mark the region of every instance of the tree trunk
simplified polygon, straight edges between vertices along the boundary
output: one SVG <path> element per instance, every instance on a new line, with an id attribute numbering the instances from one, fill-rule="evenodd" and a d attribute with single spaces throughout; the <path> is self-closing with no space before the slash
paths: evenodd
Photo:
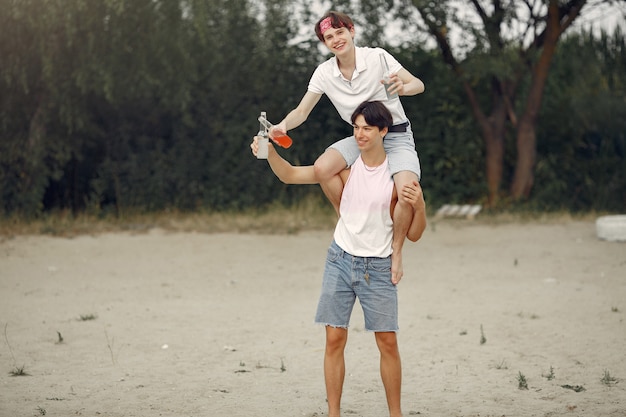
<path id="1" fill-rule="evenodd" d="M 517 134 L 517 157 L 514 175 L 510 192 L 511 196 L 514 200 L 518 200 L 529 197 L 534 181 L 534 170 L 536 159 L 536 135 L 534 123 L 528 121 L 524 114 L 518 127 Z"/>
<path id="2" fill-rule="evenodd" d="M 585 2 L 579 0 L 576 5 L 570 9 L 568 19 L 562 25 L 558 1 L 552 0 L 549 5 L 543 47 L 538 60 L 532 69 L 530 90 L 525 105 L 524 111 L 518 125 L 516 134 L 517 158 L 514 174 L 510 189 L 511 197 L 515 200 L 526 198 L 530 195 L 534 182 L 534 171 L 536 160 L 536 129 L 537 117 L 541 106 L 543 94 L 551 63 L 560 36 L 578 14 Z"/>
<path id="3" fill-rule="evenodd" d="M 495 134 L 492 129 L 490 132 L 483 131 L 483 136 L 485 141 L 486 159 L 486 176 L 488 188 L 488 207 L 494 207 L 498 202 L 500 186 L 502 181 L 504 154 L 504 145 L 503 136 Z"/>
<path id="4" fill-rule="evenodd" d="M 492 113 L 487 117 L 482 111 L 474 92 L 468 82 L 464 82 L 463 85 L 474 115 L 480 127 L 485 146 L 486 168 L 486 176 L 488 188 L 488 198 L 487 207 L 494 207 L 498 202 L 503 173 L 504 155 L 504 137 L 505 125 L 507 114 L 507 108 L 501 95 L 496 91 L 493 92 L 493 102 Z"/>

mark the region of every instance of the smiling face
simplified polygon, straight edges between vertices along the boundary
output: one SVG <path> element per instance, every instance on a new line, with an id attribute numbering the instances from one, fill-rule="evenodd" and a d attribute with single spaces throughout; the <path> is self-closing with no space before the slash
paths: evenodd
<path id="1" fill-rule="evenodd" d="M 356 108 L 351 117 L 354 130 L 354 135 L 358 146 L 362 153 L 382 151 L 384 156 L 383 139 L 388 132 L 388 128 L 393 124 L 393 119 L 391 114 L 384 104 L 378 101 L 367 101 L 362 103 Z"/>
<path id="2" fill-rule="evenodd" d="M 387 129 L 381 131 L 380 127 L 369 125 L 363 115 L 358 115 L 355 119 L 353 124 L 354 134 L 358 146 L 361 151 L 368 151 L 378 147 L 382 148 L 383 139 Z"/>
<path id="3" fill-rule="evenodd" d="M 323 35 L 324 43 L 329 50 L 336 56 L 340 57 L 352 52 L 354 49 L 354 36 L 355 32 L 354 28 L 348 28 L 344 27 L 336 28 L 331 27 L 325 31 Z"/>

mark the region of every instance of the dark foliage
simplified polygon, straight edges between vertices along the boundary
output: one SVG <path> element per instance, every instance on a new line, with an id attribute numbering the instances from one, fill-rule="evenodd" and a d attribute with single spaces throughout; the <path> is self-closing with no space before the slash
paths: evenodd
<path id="1" fill-rule="evenodd" d="M 315 66 L 324 59 L 311 30 L 311 38 L 295 44 L 290 42 L 298 30 L 295 26 L 273 23 L 290 21 L 290 1 L 267 0 L 261 9 L 246 0 L 192 0 L 182 3 L 148 0 L 85 3 L 81 0 L 19 1 L 0 0 L 0 167 L 0 214 L 32 217 L 51 210 L 122 215 L 126 210 L 235 210 L 265 206 L 277 201 L 289 205 L 320 189 L 313 186 L 286 186 L 277 181 L 266 164 L 252 157 L 248 144 L 258 129 L 257 115 L 265 110 L 270 120 L 277 122 L 300 101 Z M 552 68 L 538 128 L 538 161 L 535 186 L 529 204 L 538 209 L 593 210 L 622 210 L 626 205 L 626 116 L 625 89 L 626 59 L 623 36 L 619 33 L 609 36 L 574 35 L 564 40 Z M 483 143 L 460 86 L 435 54 L 412 44 L 392 51 L 399 61 L 426 83 L 426 93 L 402 99 L 411 121 L 422 166 L 422 183 L 430 207 L 445 203 L 481 203 L 486 197 Z M 324 97 L 305 124 L 290 132 L 295 141 L 293 148 L 279 151 L 295 164 L 311 164 L 331 142 L 352 133 Z M 368 35 L 371 43 L 382 45 L 380 27 Z M 361 20 L 374 26 L 378 22 L 366 17 Z M 509 154 L 507 164 L 514 165 L 514 156 Z"/>

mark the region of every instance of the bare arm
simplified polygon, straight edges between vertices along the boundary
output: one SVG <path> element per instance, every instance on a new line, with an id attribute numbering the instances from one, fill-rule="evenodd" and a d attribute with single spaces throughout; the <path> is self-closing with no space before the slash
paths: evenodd
<path id="1" fill-rule="evenodd" d="M 275 175 L 285 184 L 319 184 L 312 165 L 306 166 L 294 166 L 279 155 L 272 144 L 268 143 L 268 162 Z M 329 181 L 327 190 L 330 194 L 330 201 L 339 216 L 339 203 L 343 190 L 344 185 L 347 181 L 349 175 L 350 169 L 348 168 L 343 170 Z M 250 146 L 255 157 L 258 152 L 258 144 L 259 136 L 255 136 Z"/>
<path id="2" fill-rule="evenodd" d="M 315 175 L 313 165 L 305 166 L 294 166 L 279 155 L 272 144 L 268 143 L 268 162 L 272 170 L 281 181 L 286 184 L 318 184 Z M 258 151 L 258 141 L 259 137 L 255 136 L 250 146 L 254 155 L 256 156 Z"/>
<path id="3" fill-rule="evenodd" d="M 277 130 L 283 133 L 287 133 L 288 130 L 293 129 L 301 125 L 306 120 L 313 109 L 320 99 L 321 95 L 307 91 L 296 108 L 291 111 L 278 125 L 274 126 L 270 132 L 270 136 L 274 137 L 273 132 Z"/>
<path id="4" fill-rule="evenodd" d="M 402 68 L 398 73 L 391 75 L 391 82 L 394 88 L 390 90 L 391 93 L 398 92 L 399 95 L 404 96 L 411 96 L 425 92 L 425 87 L 423 82 L 412 74 L 406 69 Z"/>

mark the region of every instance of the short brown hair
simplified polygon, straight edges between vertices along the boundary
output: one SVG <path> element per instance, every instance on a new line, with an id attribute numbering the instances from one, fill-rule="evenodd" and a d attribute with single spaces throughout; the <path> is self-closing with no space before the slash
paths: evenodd
<path id="1" fill-rule="evenodd" d="M 320 28 L 320 23 L 327 18 L 331 18 L 331 24 L 333 28 L 338 28 L 345 27 L 349 29 L 354 28 L 354 24 L 351 18 L 347 15 L 343 13 L 331 10 L 326 13 L 323 17 L 319 19 L 315 26 L 315 32 L 318 38 L 322 42 L 324 42 L 324 38 Z"/>
<path id="2" fill-rule="evenodd" d="M 377 127 L 381 130 L 391 127 L 393 124 L 393 118 L 390 112 L 385 105 L 378 101 L 365 101 L 358 106 L 351 116 L 351 120 L 354 125 L 356 118 L 360 115 L 362 115 L 368 125 Z"/>

